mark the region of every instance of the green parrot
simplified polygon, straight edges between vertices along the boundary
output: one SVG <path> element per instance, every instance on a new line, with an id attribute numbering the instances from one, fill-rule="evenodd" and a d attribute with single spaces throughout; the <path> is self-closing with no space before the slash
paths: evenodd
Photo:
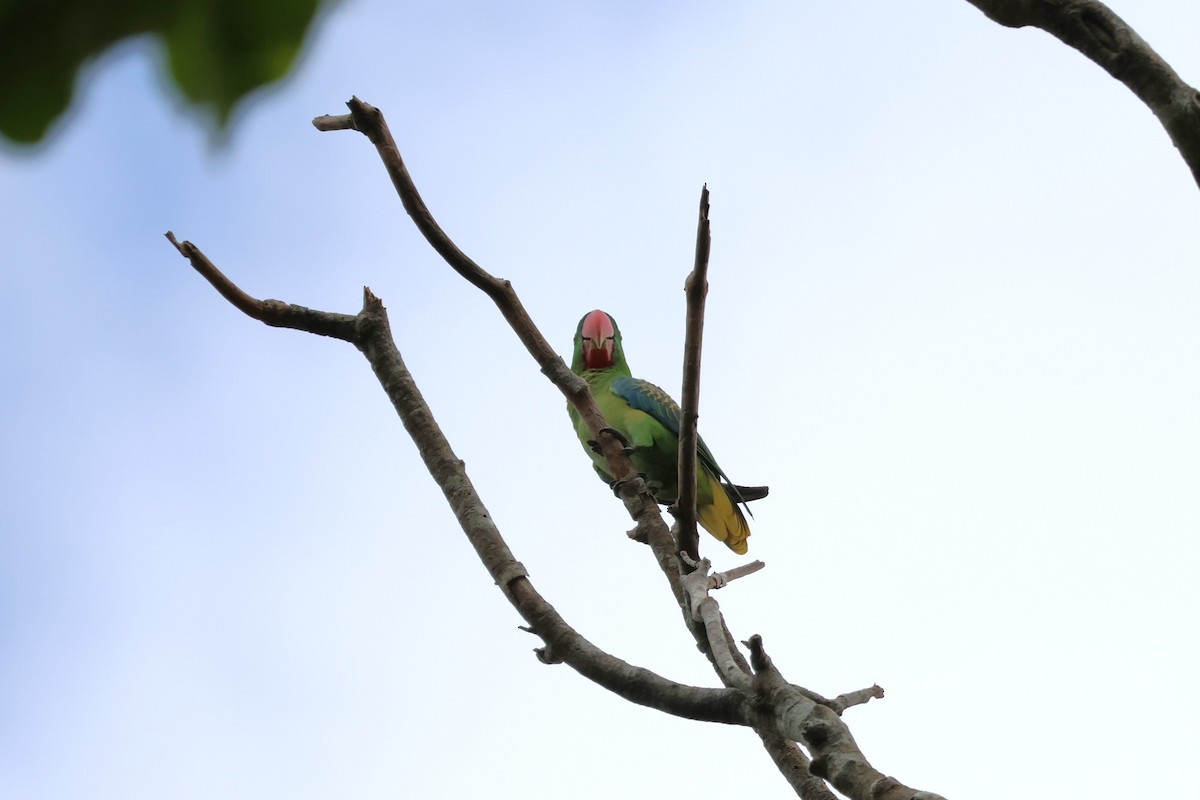
<path id="1" fill-rule="evenodd" d="M 582 318 L 575 333 L 572 370 L 588 382 L 597 404 L 611 428 L 625 440 L 629 457 L 636 471 L 642 474 L 659 503 L 674 504 L 678 494 L 678 438 L 681 410 L 666 392 L 651 383 L 633 378 L 626 361 L 620 332 L 614 319 L 602 310 L 593 310 Z M 739 505 L 768 495 L 768 487 L 745 487 L 734 485 L 716 462 L 701 437 L 698 442 L 697 497 L 697 515 L 700 525 L 738 554 L 746 554 L 750 530 Z M 605 482 L 612 484 L 605 459 L 593 446 L 591 432 L 574 408 L 568 404 L 568 411 L 580 439 L 593 462 L 594 469 Z"/>

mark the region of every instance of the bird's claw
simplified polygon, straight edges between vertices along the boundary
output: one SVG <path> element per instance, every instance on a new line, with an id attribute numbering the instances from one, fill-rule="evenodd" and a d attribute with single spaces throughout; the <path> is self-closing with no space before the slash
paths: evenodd
<path id="1" fill-rule="evenodd" d="M 634 452 L 634 448 L 626 437 L 618 431 L 612 428 L 604 428 L 599 432 L 602 434 L 606 433 L 612 436 L 621 446 L 623 452 L 628 455 Z M 599 441 L 594 439 L 589 439 L 586 443 L 594 453 L 602 454 L 602 450 Z"/>
<path id="2" fill-rule="evenodd" d="M 617 440 L 624 448 L 630 448 L 630 441 L 619 431 L 610 427 L 606 427 L 599 430 L 602 434 L 607 433 Z"/>
<path id="3" fill-rule="evenodd" d="M 626 484 L 636 480 L 641 480 L 643 485 L 647 485 L 645 473 L 637 473 L 637 474 L 624 478 L 612 481 L 609 485 L 615 496 L 622 498 L 622 491 Z"/>

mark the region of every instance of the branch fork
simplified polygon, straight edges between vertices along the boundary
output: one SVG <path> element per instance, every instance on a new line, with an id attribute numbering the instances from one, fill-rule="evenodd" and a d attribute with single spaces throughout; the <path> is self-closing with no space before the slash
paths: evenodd
<path id="1" fill-rule="evenodd" d="M 711 561 L 705 557 L 698 561 L 691 559 L 685 552 L 680 554 L 683 562 L 693 568 L 691 572 L 682 576 L 681 581 L 687 596 L 691 618 L 703 626 L 715 665 L 727 685 L 746 693 L 752 692 L 752 680 L 739 656 L 735 656 L 718 604 L 709 592 L 723 587 L 729 582 L 753 573 L 763 568 L 765 564 L 758 560 L 726 572 L 711 574 Z"/>

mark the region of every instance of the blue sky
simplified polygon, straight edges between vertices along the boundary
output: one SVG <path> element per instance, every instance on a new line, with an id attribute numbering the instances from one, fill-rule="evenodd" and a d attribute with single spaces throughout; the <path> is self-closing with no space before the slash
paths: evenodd
<path id="1" fill-rule="evenodd" d="M 657 3 L 391 4 L 363 0 L 333 11 L 292 80 L 248 104 L 223 148 L 169 99 L 151 43 L 125 44 L 94 65 L 72 115 L 35 154 L 0 154 L 4 232 L 0 271 L 4 415 L 0 415 L 0 795 L 5 798 L 550 797 L 585 775 L 576 797 L 655 796 L 686 782 L 763 798 L 789 795 L 752 733 L 676 720 L 621 702 L 562 667 L 545 667 L 472 553 L 361 356 L 346 344 L 264 327 L 238 314 L 187 267 L 161 235 L 191 239 L 249 293 L 353 313 L 367 284 L 387 303 L 400 350 L 506 537 L 539 588 L 576 628 L 618 656 L 680 681 L 713 686 L 645 549 L 624 540 L 629 521 L 580 453 L 562 404 L 488 301 L 442 265 L 404 215 L 369 143 L 355 133 L 315 133 L 308 121 L 357 95 L 383 109 L 428 205 L 464 250 L 515 286 L 543 331 L 567 353 L 578 317 L 599 306 L 619 319 L 634 372 L 678 393 L 684 300 L 700 185 L 712 189 L 713 244 L 700 428 L 736 481 L 773 487 L 755 508 L 750 552 L 769 568 L 718 595 L 735 635 L 759 633 L 790 680 L 830 695 L 880 682 L 889 696 L 846 715 L 859 743 L 880 770 L 951 797 L 1183 795 L 1200 742 L 1196 564 L 1199 517 L 1200 193 L 1156 120 L 1122 85 L 1042 32 L 998 28 L 968 4 Z M 1145 1 L 1116 9 L 1192 83 L 1200 82 L 1200 8 L 1180 0 Z"/>

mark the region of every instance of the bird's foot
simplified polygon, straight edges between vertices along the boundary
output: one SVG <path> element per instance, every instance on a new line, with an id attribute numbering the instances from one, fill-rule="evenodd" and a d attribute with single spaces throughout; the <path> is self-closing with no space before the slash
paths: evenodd
<path id="1" fill-rule="evenodd" d="M 610 427 L 606 427 L 601 429 L 600 433 L 607 433 L 617 440 L 625 450 L 632 450 L 631 442 L 619 431 Z"/>
<path id="2" fill-rule="evenodd" d="M 627 455 L 633 452 L 634 448 L 628 439 L 619 431 L 610 427 L 600 429 L 601 434 L 608 434 L 614 438 L 621 445 L 622 449 Z M 587 444 L 595 453 L 601 453 L 601 446 L 597 440 L 588 440 Z"/>
<path id="3" fill-rule="evenodd" d="M 638 473 L 631 476 L 613 481 L 609 484 L 615 496 L 619 498 L 624 498 L 625 492 L 632 488 L 636 488 L 639 493 L 642 488 L 649 489 L 645 473 Z M 640 482 L 640 486 L 630 487 L 636 481 Z"/>

